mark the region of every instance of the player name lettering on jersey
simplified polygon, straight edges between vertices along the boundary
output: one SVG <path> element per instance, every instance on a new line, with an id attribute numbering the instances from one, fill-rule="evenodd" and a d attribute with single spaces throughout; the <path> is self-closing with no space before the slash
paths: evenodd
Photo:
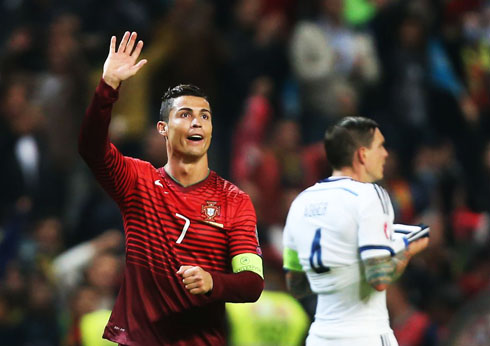
<path id="1" fill-rule="evenodd" d="M 318 216 L 325 215 L 327 208 L 328 203 L 324 202 L 320 202 L 322 203 L 317 203 L 306 205 L 304 215 L 306 217 L 313 217 Z"/>

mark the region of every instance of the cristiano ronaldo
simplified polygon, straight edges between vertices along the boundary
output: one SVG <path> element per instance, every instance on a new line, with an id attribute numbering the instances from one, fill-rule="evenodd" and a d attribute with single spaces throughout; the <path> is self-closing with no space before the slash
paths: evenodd
<path id="1" fill-rule="evenodd" d="M 123 216 L 126 240 L 126 260 L 123 281 L 103 337 L 121 345 L 226 345 L 225 324 L 225 302 L 252 302 L 258 299 L 264 287 L 261 254 L 256 234 L 256 215 L 249 196 L 209 169 L 207 155 L 212 133 L 212 111 L 206 97 L 199 88 L 189 85 L 181 85 L 168 90 L 162 100 L 161 119 L 156 125 L 165 142 L 168 160 L 164 167 L 156 168 L 147 162 L 122 155 L 110 141 L 108 133 L 112 107 L 118 97 L 118 89 L 121 83 L 135 74 L 148 62 L 144 59 L 138 61 L 143 45 L 142 41 L 137 42 L 137 34 L 126 32 L 116 50 L 116 37 L 111 38 L 109 54 L 105 62 L 102 78 L 84 118 L 79 139 L 79 151 L 103 188 L 117 203 Z"/>

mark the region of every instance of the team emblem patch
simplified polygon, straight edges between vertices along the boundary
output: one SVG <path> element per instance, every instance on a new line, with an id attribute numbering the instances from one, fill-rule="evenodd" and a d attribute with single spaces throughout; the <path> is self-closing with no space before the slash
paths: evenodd
<path id="1" fill-rule="evenodd" d="M 216 206 L 217 202 L 211 201 L 206 201 L 206 205 L 202 204 L 202 216 L 204 217 L 205 221 L 214 221 L 216 217 L 220 216 L 220 206 Z"/>

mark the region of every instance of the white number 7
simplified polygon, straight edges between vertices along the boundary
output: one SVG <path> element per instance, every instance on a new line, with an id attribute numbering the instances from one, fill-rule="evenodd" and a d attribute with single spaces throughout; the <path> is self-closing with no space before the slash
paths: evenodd
<path id="1" fill-rule="evenodd" d="M 185 220 L 185 223 L 183 228 L 182 231 L 181 235 L 179 237 L 176 242 L 178 244 L 180 244 L 185 236 L 186 233 L 190 225 L 190 220 L 186 217 L 178 213 L 176 213 L 176 216 L 180 218 Z"/>

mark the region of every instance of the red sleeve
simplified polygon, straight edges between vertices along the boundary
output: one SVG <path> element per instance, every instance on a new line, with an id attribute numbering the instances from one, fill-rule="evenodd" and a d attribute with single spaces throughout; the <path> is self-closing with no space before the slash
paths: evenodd
<path id="1" fill-rule="evenodd" d="M 213 272 L 211 273 L 213 280 L 213 288 L 209 296 L 211 300 L 218 300 L 228 302 L 237 303 L 254 302 L 258 300 L 264 288 L 264 280 L 256 273 L 249 271 L 242 271 L 242 272 L 230 274 L 230 273 Z"/>
<path id="2" fill-rule="evenodd" d="M 245 253 L 262 254 L 259 248 L 256 225 L 256 216 L 255 211 L 249 196 L 242 192 L 237 199 L 236 205 L 234 205 L 235 211 L 234 216 L 230 230 L 228 229 L 230 258 L 232 258 L 237 255 Z"/>
<path id="3" fill-rule="evenodd" d="M 132 159 L 124 157 L 110 141 L 108 131 L 111 118 L 112 107 L 118 97 L 118 91 L 109 86 L 101 79 L 83 120 L 81 130 L 79 136 L 79 153 L 91 169 L 98 181 L 110 196 L 118 202 L 122 200 L 135 183 L 137 176 L 135 164 Z"/>

